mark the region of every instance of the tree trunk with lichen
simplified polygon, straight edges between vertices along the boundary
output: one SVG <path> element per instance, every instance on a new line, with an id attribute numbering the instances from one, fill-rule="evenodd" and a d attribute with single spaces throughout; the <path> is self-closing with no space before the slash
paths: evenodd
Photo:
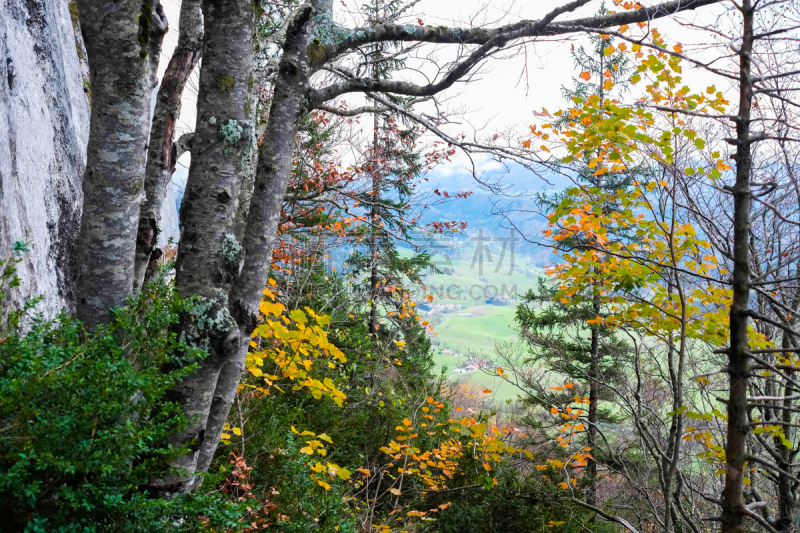
<path id="1" fill-rule="evenodd" d="M 189 76 L 198 62 L 201 54 L 203 24 L 200 0 L 182 0 L 181 5 L 179 28 L 179 40 L 162 79 L 152 120 L 144 181 L 145 197 L 142 203 L 137 234 L 135 268 L 136 288 L 141 288 L 157 242 L 160 231 L 160 217 L 163 202 L 180 154 L 175 137 L 175 130 L 181 107 L 181 100 Z"/>
<path id="2" fill-rule="evenodd" d="M 125 305 L 134 288 L 134 256 L 149 132 L 152 91 L 156 82 L 155 75 L 167 22 L 158 0 L 126 0 L 113 2 L 108 0 L 78 0 L 79 17 L 88 55 L 92 90 L 92 106 L 86 168 L 83 184 L 84 206 L 78 243 L 77 316 L 90 328 L 108 320 L 110 316 L 109 309 Z"/>
<path id="3" fill-rule="evenodd" d="M 244 258 L 243 249 L 234 234 L 240 187 L 247 159 L 256 155 L 251 152 L 250 98 L 254 58 L 253 50 L 254 6 L 249 0 L 204 0 L 202 6 L 204 23 L 203 60 L 198 92 L 197 123 L 192 144 L 192 160 L 181 210 L 181 237 L 176 268 L 176 283 L 180 296 L 198 298 L 194 312 L 182 318 L 180 329 L 184 341 L 208 350 L 209 354 L 195 373 L 184 380 L 170 392 L 170 398 L 180 404 L 191 423 L 172 439 L 176 445 L 192 444 L 192 451 L 176 460 L 175 466 L 184 470 L 186 475 L 158 480 L 163 492 L 179 492 L 191 488 L 197 468 L 198 451 L 204 444 L 207 422 L 220 370 L 227 361 L 237 356 L 243 344 L 247 347 L 229 310 L 229 293 L 239 274 Z"/>
<path id="4" fill-rule="evenodd" d="M 275 85 L 268 123 L 259 155 L 258 165 L 243 243 L 245 259 L 241 274 L 234 285 L 230 300 L 230 309 L 242 341 L 239 351 L 227 360 L 221 369 L 205 433 L 211 438 L 201 449 L 201 460 L 198 466 L 204 471 L 208 468 L 233 401 L 243 372 L 250 337 L 258 322 L 260 304 L 272 262 L 272 252 L 280 220 L 281 210 L 291 168 L 294 143 L 301 116 L 308 111 L 305 107 L 310 71 L 306 54 L 306 46 L 310 30 L 310 8 L 300 12 L 288 29 Z"/>

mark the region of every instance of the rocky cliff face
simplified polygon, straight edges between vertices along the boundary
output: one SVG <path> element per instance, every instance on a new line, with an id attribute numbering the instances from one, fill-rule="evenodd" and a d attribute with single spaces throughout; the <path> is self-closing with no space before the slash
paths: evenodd
<path id="1" fill-rule="evenodd" d="M 82 195 L 81 185 L 85 164 L 85 151 L 89 133 L 89 105 L 79 53 L 82 42 L 72 23 L 67 0 L 0 0 L 0 257 L 9 256 L 14 241 L 27 241 L 32 252 L 25 254 L 19 270 L 22 286 L 10 296 L 18 301 L 24 296 L 41 295 L 45 298 L 38 308 L 48 316 L 61 309 L 71 308 L 73 300 L 71 250 L 78 233 Z"/>

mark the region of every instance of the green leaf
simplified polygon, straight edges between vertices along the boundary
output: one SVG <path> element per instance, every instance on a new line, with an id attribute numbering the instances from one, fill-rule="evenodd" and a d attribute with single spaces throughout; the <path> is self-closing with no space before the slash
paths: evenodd
<path id="1" fill-rule="evenodd" d="M 289 317 L 294 321 L 303 327 L 307 322 L 307 318 L 306 313 L 299 309 L 296 309 L 290 312 Z"/>

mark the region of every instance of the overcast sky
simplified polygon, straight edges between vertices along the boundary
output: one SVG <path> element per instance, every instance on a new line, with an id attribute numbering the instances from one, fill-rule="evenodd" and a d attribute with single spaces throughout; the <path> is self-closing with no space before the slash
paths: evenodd
<path id="1" fill-rule="evenodd" d="M 463 132 L 469 137 L 476 131 L 487 136 L 513 128 L 523 134 L 535 119 L 533 112 L 546 108 L 551 111 L 566 106 L 561 94 L 561 86 L 570 85 L 572 76 L 577 75 L 570 54 L 570 44 L 577 46 L 588 41 L 585 36 L 578 35 L 556 42 L 539 41 L 531 43 L 500 60 L 491 60 L 483 69 L 483 74 L 468 84 L 460 84 L 446 93 L 445 106 L 456 112 L 453 125 L 448 126 L 448 132 L 453 134 Z M 463 26 L 487 24 L 495 25 L 523 19 L 537 19 L 564 0 L 535 1 L 487 0 L 421 0 L 413 9 L 409 22 L 417 23 L 417 18 L 427 25 Z M 160 71 L 164 70 L 177 41 L 180 0 L 162 0 L 171 26 L 165 39 Z M 707 37 L 670 21 L 662 20 L 654 24 L 673 41 L 689 45 Z M 361 23 L 357 8 L 364 0 L 337 0 L 336 21 L 351 27 Z M 184 102 L 180 124 L 184 131 L 193 129 L 196 83 L 196 78 L 191 83 Z M 706 23 L 714 21 L 719 10 L 704 9 L 681 16 L 682 22 Z M 441 177 L 463 172 L 465 158 L 460 156 L 452 164 L 438 169 L 437 175 Z M 593 2 L 581 11 L 561 16 L 560 19 L 589 15 L 598 10 L 599 2 Z M 434 55 L 441 63 L 451 58 L 456 47 L 438 47 Z M 430 63 L 423 61 L 416 63 L 422 73 L 432 74 Z M 485 170 L 498 166 L 486 158 L 482 159 Z M 421 76 L 412 72 L 403 74 L 409 79 L 422 80 Z M 420 55 L 427 56 L 432 47 L 421 49 Z M 360 97 L 349 97 L 354 106 Z M 710 81 L 704 77 L 699 83 Z"/>

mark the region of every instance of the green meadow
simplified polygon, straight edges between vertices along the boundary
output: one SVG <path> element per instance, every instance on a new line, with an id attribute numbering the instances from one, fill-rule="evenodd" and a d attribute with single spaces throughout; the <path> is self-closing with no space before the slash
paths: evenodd
<path id="1" fill-rule="evenodd" d="M 462 246 L 445 258 L 437 257 L 436 266 L 443 273 L 429 273 L 425 279 L 428 294 L 434 298 L 428 303 L 424 297 L 417 297 L 418 301 L 435 309 L 438 304 L 451 307 L 443 311 L 422 313 L 433 325 L 435 334 L 431 336 L 436 364 L 441 368 L 446 368 L 451 380 L 467 380 L 483 389 L 491 389 L 496 400 L 501 402 L 516 399 L 518 391 L 500 379 L 494 372 L 479 371 L 468 373 L 457 373 L 467 360 L 475 358 L 490 361 L 497 361 L 497 346 L 519 341 L 514 321 L 515 312 L 521 296 L 536 284 L 536 278 L 544 273 L 540 267 L 532 266 L 531 258 L 515 253 L 513 267 L 508 253 L 500 262 L 501 250 L 494 249 L 491 255 L 492 262 L 487 261 L 489 254 L 484 254 L 484 264 L 469 246 Z"/>

